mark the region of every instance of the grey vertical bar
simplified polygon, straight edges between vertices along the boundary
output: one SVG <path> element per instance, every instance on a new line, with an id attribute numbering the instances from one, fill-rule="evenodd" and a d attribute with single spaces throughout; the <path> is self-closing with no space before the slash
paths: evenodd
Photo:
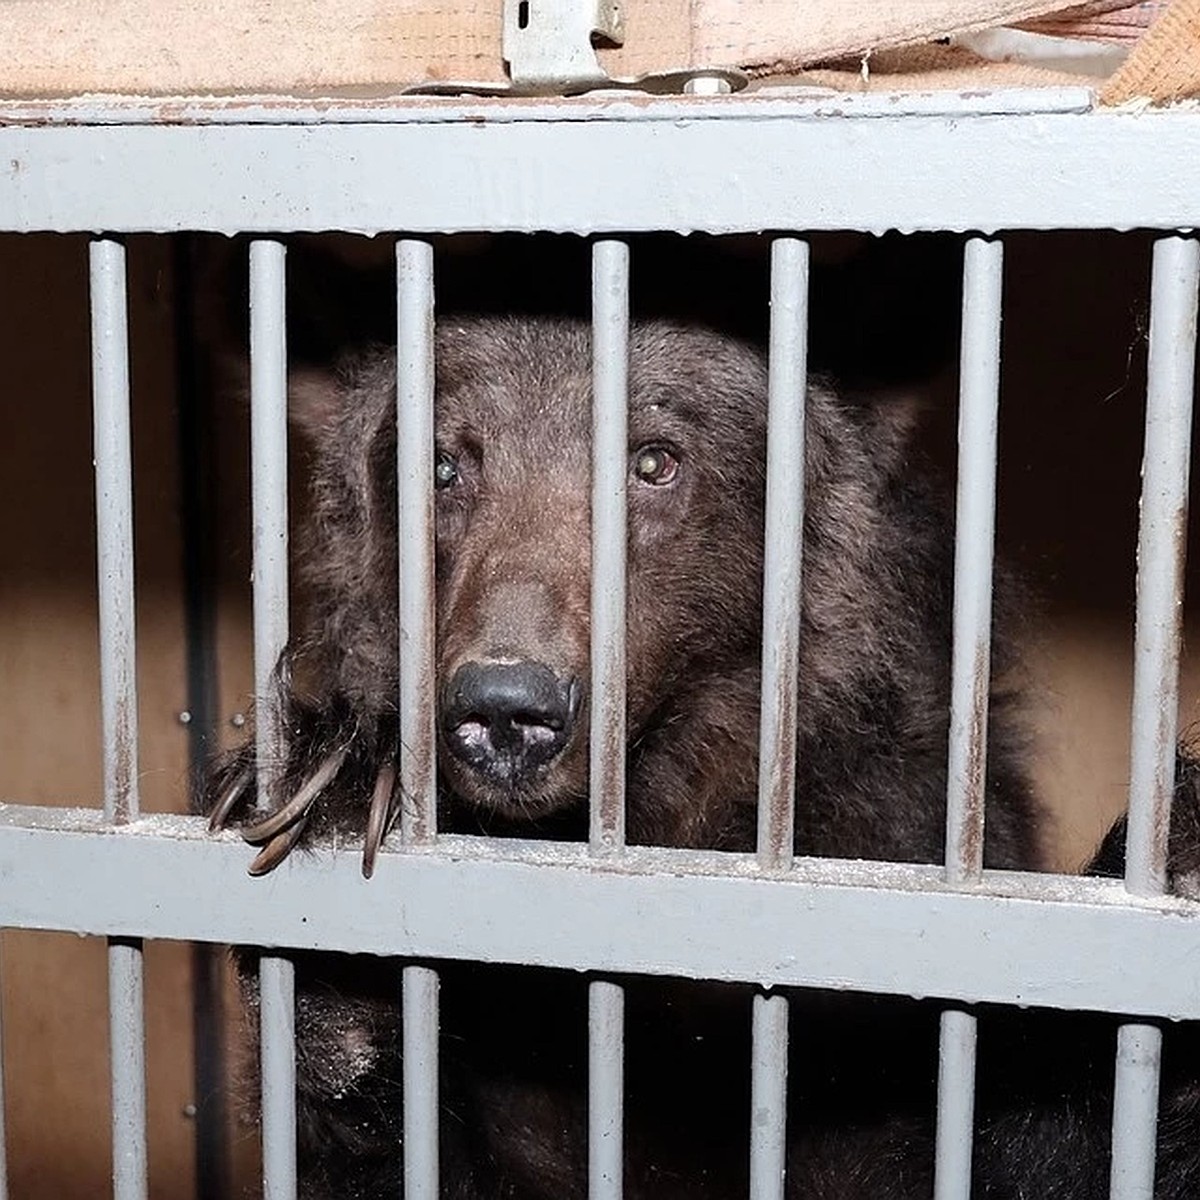
<path id="1" fill-rule="evenodd" d="M 128 351 L 126 260 L 124 245 L 116 240 L 95 239 L 89 247 L 97 522 L 104 810 L 108 819 L 121 825 L 138 814 L 131 430 Z M 142 951 L 140 941 L 110 939 L 108 953 L 114 1197 L 118 1200 L 143 1200 L 147 1193 L 146 1100 Z"/>
<path id="2" fill-rule="evenodd" d="M 1179 663 L 1196 339 L 1200 241 L 1175 236 L 1158 239 L 1153 251 L 1146 424 L 1138 550 L 1133 721 L 1126 875 L 1127 888 L 1137 895 L 1154 895 L 1164 891 L 1171 799 L 1174 785 Z"/>
<path id="3" fill-rule="evenodd" d="M 751 1130 L 750 1153 L 750 1200 L 782 1200 L 785 1193 L 786 1158 L 787 1082 L 789 1004 L 785 996 L 759 993 L 753 997 L 752 1018 Z"/>
<path id="4" fill-rule="evenodd" d="M 432 840 L 436 831 L 434 676 L 434 523 L 433 500 L 434 308 L 433 253 L 430 242 L 402 238 L 396 245 L 397 289 L 397 419 L 399 495 L 400 743 L 403 749 L 399 770 L 402 797 L 402 833 L 406 842 L 418 843 Z"/>
<path id="5" fill-rule="evenodd" d="M 1002 306 L 1003 244 L 997 240 L 970 238 L 965 246 L 963 313 L 961 347 L 951 701 L 946 844 L 946 872 L 952 882 L 975 877 L 982 869 L 994 539 L 996 460 Z"/>
<path id="6" fill-rule="evenodd" d="M 595 980 L 589 984 L 589 1157 L 588 1200 L 619 1200 L 623 1193 L 623 1128 L 624 990 L 622 986 L 603 980 Z"/>
<path id="7" fill-rule="evenodd" d="M 935 1200 L 969 1200 L 971 1189 L 977 1019 L 973 1014 L 949 1008 L 940 1015 L 937 1132 L 935 1155 Z"/>
<path id="8" fill-rule="evenodd" d="M 1147 406 L 1139 525 L 1131 769 L 1125 882 L 1134 895 L 1152 896 L 1165 891 L 1171 801 L 1174 790 L 1179 669 L 1198 303 L 1200 292 L 1200 243 L 1193 237 L 1170 236 L 1157 239 L 1153 252 Z M 1116 1059 L 1110 1192 L 1112 1200 L 1150 1200 L 1154 1191 L 1161 1035 L 1156 1026 L 1128 1022 L 1119 1029 Z"/>
<path id="9" fill-rule="evenodd" d="M 619 854 L 625 839 L 626 680 L 625 631 L 626 603 L 626 483 L 628 468 L 627 402 L 629 339 L 629 246 L 623 241 L 605 238 L 593 247 L 593 446 L 592 519 L 590 797 L 590 848 L 595 855 Z M 597 979 L 589 985 L 589 1200 L 620 1200 L 623 1190 L 624 991 L 619 985 Z"/>
<path id="10" fill-rule="evenodd" d="M 797 718 L 797 695 L 804 500 L 804 421 L 807 367 L 808 244 L 798 238 L 777 238 L 772 245 L 771 304 L 763 616 L 763 659 L 760 733 L 757 850 L 759 867 L 768 872 L 789 870 L 793 859 Z M 785 996 L 757 994 L 752 1006 L 752 1080 L 750 1154 L 750 1195 L 753 1200 L 783 1200 L 786 1156 L 786 1104 L 789 1004 Z"/>
<path id="11" fill-rule="evenodd" d="M 91 312 L 101 676 L 101 707 L 103 750 L 103 788 L 105 816 L 120 824 L 138 816 L 137 766 L 137 706 L 135 669 L 132 476 L 125 249 L 119 241 L 98 238 L 90 244 Z"/>
<path id="12" fill-rule="evenodd" d="M 804 502 L 804 405 L 806 390 L 808 243 L 795 238 L 777 238 L 772 246 L 766 506 L 763 597 L 763 672 L 759 751 L 758 830 L 757 846 L 759 867 L 773 871 L 790 868 L 793 853 L 798 659 Z"/>
<path id="13" fill-rule="evenodd" d="M 287 407 L 285 246 L 274 240 L 255 240 L 250 247 L 251 471 L 253 522 L 253 604 L 258 804 L 270 808 L 277 764 L 282 760 L 284 733 L 272 686 L 273 671 L 288 639 Z M 293 1200 L 296 1195 L 296 1156 L 294 970 L 288 959 L 264 954 L 260 964 L 260 1063 L 261 1069 L 264 1200 Z"/>
<path id="14" fill-rule="evenodd" d="M 963 316 L 961 341 L 952 664 L 945 867 L 948 880 L 956 882 L 976 878 L 982 870 L 991 633 L 997 439 L 1002 315 L 1003 247 L 1001 241 L 976 237 L 967 240 L 964 252 Z M 934 1200 L 968 1200 L 971 1191 L 976 1025 L 975 1016 L 959 1010 L 946 1010 L 941 1018 Z"/>
<path id="15" fill-rule="evenodd" d="M 262 1091 L 263 1200 L 294 1200 L 296 1195 L 295 1028 L 295 988 L 293 963 L 284 958 L 264 955 L 260 961 L 260 1064 Z"/>
<path id="16" fill-rule="evenodd" d="M 434 525 L 433 492 L 435 366 L 433 249 L 427 241 L 401 238 L 396 245 L 397 289 L 397 416 L 399 539 L 399 664 L 401 831 L 404 844 L 429 844 L 436 836 L 434 604 Z M 406 966 L 402 972 L 404 1196 L 412 1200 L 437 1200 L 439 1188 L 438 1125 L 438 974 L 425 966 Z"/>
<path id="17" fill-rule="evenodd" d="M 1118 1029 L 1113 1114 L 1113 1137 L 1110 1182 L 1110 1200 L 1152 1200 L 1154 1193 L 1157 1127 L 1162 1038 L 1159 1027 L 1128 1022 Z"/>
<path id="18" fill-rule="evenodd" d="M 593 249 L 593 395 L 592 582 L 590 777 L 591 814 L 589 843 L 594 854 L 618 852 L 624 843 L 625 821 L 626 664 L 625 645 L 626 588 L 626 479 L 628 470 L 627 411 L 629 316 L 629 248 L 625 242 L 610 239 L 597 241 Z"/>
<path id="19" fill-rule="evenodd" d="M 256 746 L 259 774 L 258 807 L 270 810 L 274 780 L 269 768 L 279 760 L 283 737 L 273 684 L 275 666 L 287 643 L 289 630 L 288 583 L 287 403 L 285 247 L 281 242 L 259 239 L 250 244 L 251 453 L 254 671 L 256 710 Z"/>
<path id="20" fill-rule="evenodd" d="M 437 972 L 426 967 L 408 966 L 402 970 L 404 1181 L 403 1195 L 418 1200 L 437 1200 L 439 1186 L 438 1121 L 438 1049 L 439 1027 L 438 993 L 439 979 Z"/>
<path id="21" fill-rule="evenodd" d="M 113 1118 L 113 1179 L 115 1200 L 144 1200 L 147 1194 L 146 1102 L 142 948 L 140 940 L 108 940 L 109 971 L 110 1051 L 111 1059 Z"/>

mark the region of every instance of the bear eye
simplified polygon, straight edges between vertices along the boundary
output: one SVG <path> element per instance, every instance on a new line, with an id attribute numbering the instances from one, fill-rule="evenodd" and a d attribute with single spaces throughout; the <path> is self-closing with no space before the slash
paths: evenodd
<path id="1" fill-rule="evenodd" d="M 678 475 L 680 467 L 679 459 L 671 450 L 663 446 L 649 445 L 638 449 L 634 457 L 634 474 L 639 481 L 654 486 L 665 486 L 674 482 Z"/>
<path id="2" fill-rule="evenodd" d="M 460 475 L 458 461 L 455 457 L 444 451 L 437 451 L 434 474 L 435 488 L 440 489 L 449 488 L 459 481 Z"/>

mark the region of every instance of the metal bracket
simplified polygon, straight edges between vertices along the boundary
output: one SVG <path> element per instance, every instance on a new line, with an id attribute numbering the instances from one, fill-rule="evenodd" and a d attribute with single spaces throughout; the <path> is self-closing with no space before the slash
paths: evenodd
<path id="1" fill-rule="evenodd" d="M 597 59 L 593 38 L 601 38 L 612 45 L 621 45 L 625 39 L 619 0 L 504 0 L 502 53 L 508 68 L 514 91 L 541 94 L 562 94 L 606 85 L 609 77 Z"/>
<path id="2" fill-rule="evenodd" d="M 570 96 L 598 90 L 624 90 L 663 94 L 721 94 L 742 89 L 749 77 L 734 68 L 697 68 L 657 71 L 634 77 L 611 78 L 597 59 L 595 41 L 621 46 L 625 36 L 620 0 L 503 0 L 503 28 L 502 53 L 510 78 L 510 83 L 444 82 L 427 83 L 405 89 L 405 94 L 432 95 L 528 96 Z"/>

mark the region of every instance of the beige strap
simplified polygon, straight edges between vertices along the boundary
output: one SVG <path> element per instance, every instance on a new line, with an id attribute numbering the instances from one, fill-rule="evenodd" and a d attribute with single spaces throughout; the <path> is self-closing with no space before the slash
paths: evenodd
<path id="1" fill-rule="evenodd" d="M 1144 98 L 1159 104 L 1200 96 L 1200 0 L 1172 0 L 1167 9 L 1136 46 L 1125 63 L 1107 83 L 1101 93 L 1101 103 L 1113 105 Z"/>

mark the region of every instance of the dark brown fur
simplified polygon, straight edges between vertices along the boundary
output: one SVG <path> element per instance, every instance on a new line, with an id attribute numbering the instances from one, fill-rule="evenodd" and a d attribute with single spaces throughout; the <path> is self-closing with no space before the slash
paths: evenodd
<path id="1" fill-rule="evenodd" d="M 632 329 L 629 446 L 669 445 L 682 466 L 670 488 L 629 481 L 629 836 L 633 842 L 748 850 L 754 845 L 766 400 L 765 364 L 758 350 L 703 330 L 651 322 Z M 912 462 L 906 406 L 855 406 L 814 384 L 807 426 L 796 843 L 802 854 L 937 862 L 943 851 L 948 709 L 951 540 L 943 507 Z M 585 682 L 589 635 L 590 339 L 586 326 L 564 320 L 446 319 L 438 328 L 437 445 L 460 464 L 458 483 L 437 494 L 438 686 L 463 663 L 496 651 L 531 656 Z M 350 745 L 347 763 L 312 815 L 309 833 L 361 836 L 376 770 L 396 754 L 395 360 L 380 350 L 344 363 L 338 383 L 310 376 L 297 388 L 296 418 L 312 439 L 313 513 L 306 554 L 315 610 L 308 635 L 288 659 L 303 666 L 308 694 L 284 680 L 283 699 L 292 734 L 281 799 L 335 746 Z M 443 1164 L 447 1197 L 564 1200 L 585 1195 L 585 979 L 547 972 L 448 965 L 443 974 Z M 936 1009 L 900 1000 L 814 995 L 797 1000 L 789 1195 L 846 1200 L 907 1200 L 930 1195 Z M 748 996 L 740 989 L 629 980 L 627 1194 L 634 1200 L 744 1195 L 748 1097 Z M 320 954 L 299 959 L 299 1047 L 304 1195 L 316 1199 L 399 1195 L 397 963 Z M 563 753 L 529 780 L 498 788 L 441 753 L 441 825 L 448 829 L 574 838 L 586 829 L 586 719 L 579 720 Z M 986 862 L 994 867 L 1037 868 L 1039 827 L 1021 762 L 1019 720 L 1006 686 L 1014 668 L 1003 619 L 997 629 L 990 733 Z M 981 1195 L 1017 1198 L 1021 1137 L 1007 1108 L 981 1097 Z M 1017 1095 L 1018 1118 L 1093 1131 L 1075 1110 L 1104 1100 L 1038 1088 Z M 1087 1200 L 1097 1194 L 1068 1182 L 1051 1195 Z"/>

